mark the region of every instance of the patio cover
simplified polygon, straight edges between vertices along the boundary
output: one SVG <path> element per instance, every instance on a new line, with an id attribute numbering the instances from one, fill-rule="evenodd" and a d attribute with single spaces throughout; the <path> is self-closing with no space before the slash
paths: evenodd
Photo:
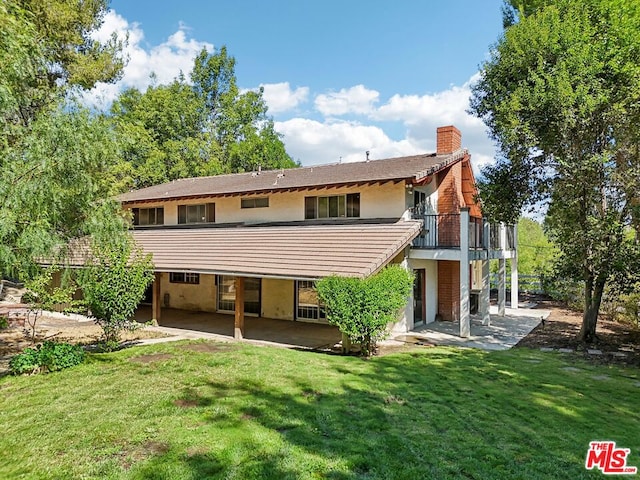
<path id="1" fill-rule="evenodd" d="M 377 272 L 389 262 L 419 234 L 422 225 L 420 221 L 398 221 L 394 223 L 368 223 L 317 225 L 246 226 L 211 228 L 163 229 L 136 230 L 132 233 L 137 243 L 145 252 L 152 253 L 156 272 L 188 271 L 209 274 L 220 274 L 249 277 L 268 277 L 288 279 L 316 279 L 334 274 L 342 276 L 365 277 Z"/>

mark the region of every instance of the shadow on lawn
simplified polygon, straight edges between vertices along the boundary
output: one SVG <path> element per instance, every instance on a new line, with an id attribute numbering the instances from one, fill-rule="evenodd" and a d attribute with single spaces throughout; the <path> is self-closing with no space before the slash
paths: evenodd
<path id="1" fill-rule="evenodd" d="M 317 372 L 318 377 L 326 376 L 330 381 L 319 383 L 284 370 L 276 386 L 257 378 L 242 377 L 232 384 L 211 380 L 197 389 L 186 388 L 182 400 L 192 406 L 205 409 L 204 421 L 220 429 L 240 429 L 249 422 L 277 435 L 281 446 L 267 450 L 258 438 L 246 439 L 232 449 L 239 455 L 217 456 L 207 451 L 180 453 L 171 450 L 144 463 L 138 472 L 142 478 L 160 478 L 155 474 L 166 462 L 177 461 L 190 472 L 191 478 L 217 478 L 233 470 L 238 478 L 295 478 L 318 475 L 334 479 L 374 478 L 448 478 L 461 477 L 484 478 L 536 477 L 543 478 L 592 478 L 584 469 L 584 455 L 591 436 L 599 434 L 597 418 L 614 403 L 606 389 L 592 391 L 589 401 L 581 397 L 579 383 L 563 382 L 556 369 L 562 362 L 543 363 L 536 358 L 527 359 L 500 352 L 489 353 L 474 350 L 430 352 L 384 356 L 367 361 L 353 358 L 331 364 L 326 370 Z M 316 466 L 292 465 L 291 450 L 303 451 L 305 458 L 322 457 Z M 604 432 L 607 438 L 627 437 L 621 425 Z M 552 365 L 553 371 L 545 371 L 546 366 Z M 212 408 L 221 404 L 229 408 Z"/>

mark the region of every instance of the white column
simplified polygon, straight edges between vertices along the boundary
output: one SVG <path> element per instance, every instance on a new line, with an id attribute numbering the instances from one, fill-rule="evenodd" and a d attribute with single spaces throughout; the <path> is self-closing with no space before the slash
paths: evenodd
<path id="1" fill-rule="evenodd" d="M 491 232 L 490 223 L 484 218 L 483 225 L 483 245 L 487 258 L 482 260 L 482 280 L 481 291 L 479 301 L 479 310 L 482 320 L 483 325 L 490 325 L 490 258 L 489 254 L 490 248 L 490 230 Z"/>
<path id="2" fill-rule="evenodd" d="M 413 288 L 412 288 L 406 304 L 402 318 L 392 325 L 390 327 L 392 334 L 402 334 L 412 330 L 414 325 L 413 324 L 414 315 L 413 310 Z M 406 255 L 400 265 L 401 267 L 410 272 L 412 271 L 412 267 L 407 256 Z"/>
<path id="3" fill-rule="evenodd" d="M 499 243 L 500 251 L 498 279 L 498 316 L 505 316 L 506 298 L 506 266 L 505 259 L 507 248 L 507 242 L 506 227 L 504 223 L 500 223 L 500 241 Z"/>
<path id="4" fill-rule="evenodd" d="M 469 207 L 461 207 L 460 210 L 460 297 L 460 318 L 459 333 L 460 337 L 467 338 L 470 336 L 470 317 L 469 298 L 470 294 L 469 267 Z"/>
<path id="5" fill-rule="evenodd" d="M 498 275 L 498 316 L 505 316 L 506 290 L 506 261 L 503 257 L 498 260 L 499 264 Z"/>
<path id="6" fill-rule="evenodd" d="M 518 308 L 518 292 L 519 288 L 518 269 L 517 242 L 517 226 L 514 226 L 514 250 L 512 251 L 511 264 L 511 308 L 516 309 Z"/>
<path id="7" fill-rule="evenodd" d="M 484 259 L 482 262 L 482 286 L 479 301 L 479 310 L 482 320 L 482 324 L 487 326 L 490 325 L 490 263 L 488 259 Z"/>

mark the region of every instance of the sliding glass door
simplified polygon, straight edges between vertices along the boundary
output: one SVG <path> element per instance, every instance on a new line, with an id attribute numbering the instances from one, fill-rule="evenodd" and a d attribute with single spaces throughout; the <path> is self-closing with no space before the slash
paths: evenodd
<path id="1" fill-rule="evenodd" d="M 231 313 L 235 312 L 235 277 L 231 276 L 218 276 L 217 289 L 217 310 L 224 313 Z M 244 285 L 244 310 L 245 314 L 250 315 L 259 316 L 261 311 L 261 279 L 257 278 L 245 278 Z"/>

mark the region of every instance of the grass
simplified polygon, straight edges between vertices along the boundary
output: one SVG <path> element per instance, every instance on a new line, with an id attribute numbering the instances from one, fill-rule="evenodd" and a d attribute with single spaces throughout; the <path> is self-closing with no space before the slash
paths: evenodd
<path id="1" fill-rule="evenodd" d="M 368 360 L 263 347 L 204 343 L 161 344 L 90 356 L 87 363 L 72 369 L 42 376 L 0 378 L 0 478 L 229 479 L 271 478 L 394 479 L 446 478 L 501 479 L 601 478 L 601 474 L 583 469 L 589 440 L 615 440 L 619 446 L 631 449 L 628 465 L 640 466 L 640 371 L 588 364 L 569 356 L 526 350 L 488 353 L 474 350 L 427 348 Z"/>

